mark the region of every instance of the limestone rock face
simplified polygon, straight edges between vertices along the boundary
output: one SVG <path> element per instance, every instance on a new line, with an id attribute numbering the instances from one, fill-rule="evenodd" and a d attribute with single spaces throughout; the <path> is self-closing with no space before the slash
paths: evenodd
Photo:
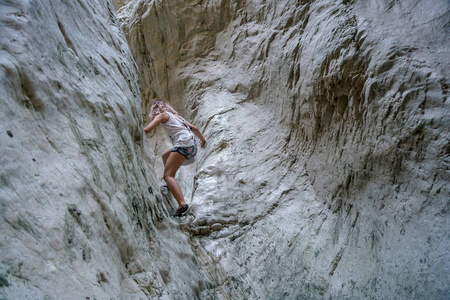
<path id="1" fill-rule="evenodd" d="M 116 9 L 118 9 L 124 6 L 131 1 L 129 0 L 115 0 L 114 3 L 115 1 L 115 5 Z"/>
<path id="2" fill-rule="evenodd" d="M 122 31 L 112 1 L 15 1 L 0 1 L 0 132 L 1 154 L 0 191 L 0 258 L 0 299 L 114 299 L 195 298 L 199 291 L 212 284 L 198 262 L 187 237 L 180 229 L 180 225 L 167 219 L 167 211 L 174 204 L 160 195 L 157 178 L 151 166 L 155 158 L 147 141 L 143 136 L 141 101 L 137 69 Z"/>
<path id="3" fill-rule="evenodd" d="M 157 98 L 164 98 L 205 132 L 209 144 L 199 155 L 197 172 L 193 183 L 186 182 L 183 189 L 191 191 L 195 218 L 191 225 L 192 238 L 200 243 L 214 262 L 223 268 L 221 297 L 235 299 L 375 299 L 448 298 L 449 200 L 449 57 L 449 1 L 330 1 L 216 1 L 136 0 L 121 9 L 119 15 L 133 55 L 139 68 L 144 113 L 148 113 L 151 102 Z M 157 153 L 162 152 L 161 139 L 156 135 L 151 138 Z"/>
<path id="4" fill-rule="evenodd" d="M 77 1 L 7 0 L 0 1 L 0 141 L 1 145 L 0 192 L 0 294 L 2 299 L 427 299 L 449 299 L 449 148 L 449 3 L 444 0 L 415 1 L 359 0 L 275 1 L 81 0 Z M 192 214 L 181 220 L 168 218 L 168 210 L 176 206 L 172 198 L 160 193 L 162 167 L 159 155 L 171 145 L 160 128 L 145 138 L 143 129 L 152 100 L 163 97 L 207 136 L 207 146 L 199 151 L 196 164 L 181 168 L 177 175 Z M 117 20 L 115 7 L 121 7 Z"/>

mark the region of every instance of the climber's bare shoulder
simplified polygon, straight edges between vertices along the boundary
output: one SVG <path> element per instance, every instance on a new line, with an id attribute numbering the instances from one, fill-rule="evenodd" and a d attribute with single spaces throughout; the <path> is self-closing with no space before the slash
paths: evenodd
<path id="1" fill-rule="evenodd" d="M 170 116 L 168 113 L 164 112 L 156 116 L 150 123 L 150 124 L 145 127 L 144 130 L 146 134 L 153 130 L 155 127 L 161 123 L 165 123 L 170 120 Z"/>
<path id="2" fill-rule="evenodd" d="M 160 114 L 154 119 L 158 119 L 159 122 L 157 123 L 165 123 L 169 121 L 170 117 L 170 115 L 166 112 Z"/>

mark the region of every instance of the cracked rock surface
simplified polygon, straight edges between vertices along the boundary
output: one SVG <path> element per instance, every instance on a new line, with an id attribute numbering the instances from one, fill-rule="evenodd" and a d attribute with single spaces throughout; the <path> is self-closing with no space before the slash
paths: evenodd
<path id="1" fill-rule="evenodd" d="M 155 160 L 149 144 L 143 135 L 142 113 L 137 69 L 117 18 L 113 1 L 30 1 L 22 0 L 0 2 L 0 140 L 1 146 L 0 205 L 0 299 L 155 299 L 194 298 L 204 289 L 213 285 L 195 256 L 187 236 L 181 229 L 181 225 L 167 218 L 167 212 L 175 204 L 160 194 L 158 179 L 150 163 Z"/>
<path id="2" fill-rule="evenodd" d="M 194 183 L 185 184 L 185 190 L 191 190 L 195 219 L 191 225 L 191 235 L 224 270 L 223 287 L 230 299 L 373 299 L 448 298 L 449 200 L 449 105 L 448 101 L 449 73 L 449 4 L 445 1 L 206 1 L 153 1 L 142 0 L 129 3 L 119 11 L 124 31 L 139 69 L 144 113 L 156 97 L 166 99 L 201 127 L 209 139 L 206 149 L 200 153 Z M 154 134 L 155 154 L 164 150 L 158 136 Z"/>
<path id="3" fill-rule="evenodd" d="M 417 0 L 273 1 L 81 0 L 77 1 L 5 0 L 0 2 L 0 233 L 0 299 L 449 299 L 449 261 L 449 102 L 449 3 L 444 0 Z M 160 189 L 163 166 L 159 157 L 171 144 L 160 128 L 145 137 L 143 130 L 152 100 L 164 98 L 187 119 L 201 129 L 209 142 L 199 151 L 195 164 L 180 168 L 177 177 L 191 210 L 187 217 L 176 219 L 167 216 L 177 203 Z"/>

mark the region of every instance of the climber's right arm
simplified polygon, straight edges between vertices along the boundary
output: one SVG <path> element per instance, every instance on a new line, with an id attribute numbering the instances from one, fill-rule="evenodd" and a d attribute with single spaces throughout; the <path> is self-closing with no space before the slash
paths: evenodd
<path id="1" fill-rule="evenodd" d="M 162 113 L 158 115 L 144 128 L 145 135 L 146 134 L 148 134 L 150 132 L 158 125 L 162 122 L 163 123 L 167 123 L 165 122 L 169 121 L 170 117 L 168 113 Z"/>

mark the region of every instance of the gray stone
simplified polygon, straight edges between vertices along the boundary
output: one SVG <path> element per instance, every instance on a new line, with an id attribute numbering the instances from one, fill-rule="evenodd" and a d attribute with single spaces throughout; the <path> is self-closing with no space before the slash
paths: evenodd
<path id="1" fill-rule="evenodd" d="M 448 135 L 450 123 L 448 102 L 449 70 L 448 0 L 263 1 L 89 0 L 67 1 L 2 1 L 0 14 L 0 142 L 2 146 L 0 176 L 0 294 L 3 299 L 426 299 L 449 299 L 448 284 L 449 217 Z M 153 99 L 167 99 L 184 117 L 199 127 L 208 140 L 206 147 L 199 150 L 195 164 L 181 168 L 176 175 L 191 209 L 189 216 L 182 220 L 168 217 L 167 211 L 176 206 L 171 196 L 158 193 L 163 169 L 160 155 L 172 145 L 160 128 L 144 137 L 143 128 Z M 115 6 L 121 7 L 117 19 Z"/>
<path id="2" fill-rule="evenodd" d="M 219 223 L 215 223 L 210 226 L 210 227 L 212 231 L 218 231 L 222 229 L 223 227 L 223 225 Z"/>
<path id="3" fill-rule="evenodd" d="M 223 283 L 230 298 L 272 299 L 385 298 L 448 298 L 447 282 L 448 218 L 448 141 L 449 123 L 448 92 L 449 4 L 445 1 L 281 1 L 209 2 L 140 0 L 120 10 L 119 15 L 133 55 L 139 67 L 144 111 L 148 112 L 151 102 L 157 98 L 164 98 L 201 128 L 208 138 L 207 148 L 198 155 L 198 169 L 193 182 L 184 182 L 184 189 L 192 192 L 193 212 L 199 220 L 234 218 L 234 224 L 219 233 L 198 236 L 211 258 L 222 252 L 219 261 L 230 281 Z M 160 134 L 155 134 L 156 153 L 161 153 L 166 146 L 160 142 Z M 182 170 L 179 177 L 188 178 L 191 174 Z"/>
<path id="4" fill-rule="evenodd" d="M 0 213 L 0 258 L 0 299 L 147 299 L 167 296 L 182 291 L 187 298 L 195 299 L 198 287 L 190 282 L 204 282 L 207 274 L 198 263 L 192 260 L 193 253 L 185 234 L 176 227 L 171 227 L 165 213 L 172 204 L 163 199 L 157 203 L 156 196 L 148 191 L 158 191 L 160 183 L 152 165 L 155 160 L 151 145 L 143 136 L 141 97 L 137 69 L 116 15 L 113 2 L 100 0 L 88 1 L 0 1 L 0 122 L 1 126 Z M 171 270 L 172 266 L 179 266 L 170 276 L 172 280 L 165 282 L 158 270 Z M 160 223 L 166 224 L 163 231 L 156 228 Z"/>

